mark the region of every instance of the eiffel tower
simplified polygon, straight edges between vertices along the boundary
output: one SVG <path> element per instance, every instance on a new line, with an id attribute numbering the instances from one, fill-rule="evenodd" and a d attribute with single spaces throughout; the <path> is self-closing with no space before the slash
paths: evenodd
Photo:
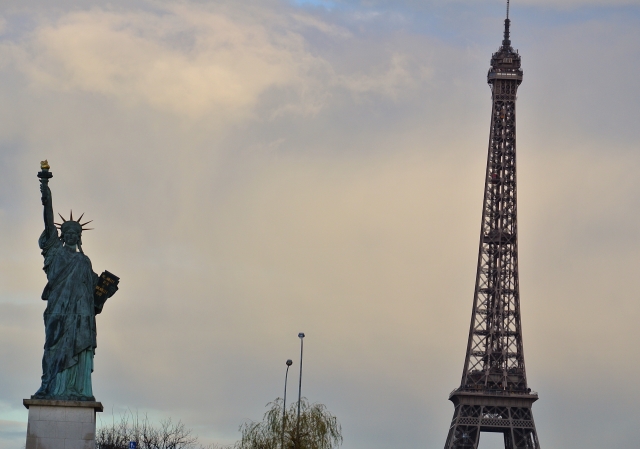
<path id="1" fill-rule="evenodd" d="M 449 397 L 455 406 L 455 410 L 444 449 L 478 449 L 481 431 L 503 433 L 505 449 L 540 449 L 532 413 L 532 405 L 539 397 L 527 385 L 522 339 L 518 268 L 516 176 L 516 92 L 523 79 L 520 54 L 511 47 L 510 35 L 509 4 L 507 0 L 507 10 L 502 45 L 492 57 L 487 79 L 492 91 L 492 110 L 475 290 L 468 343 L 460 387 L 454 390 Z"/>

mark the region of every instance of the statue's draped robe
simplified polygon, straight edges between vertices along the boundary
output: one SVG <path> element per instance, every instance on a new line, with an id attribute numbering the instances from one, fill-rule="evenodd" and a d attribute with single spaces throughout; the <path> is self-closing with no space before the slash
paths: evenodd
<path id="1" fill-rule="evenodd" d="M 93 369 L 93 357 L 96 346 L 96 331 L 94 293 L 98 280 L 98 275 L 93 272 L 90 259 L 81 252 L 72 252 L 65 248 L 59 239 L 57 233 L 48 235 L 44 231 L 38 241 L 44 257 L 44 270 L 47 275 L 48 282 L 41 299 L 48 301 L 44 316 L 46 340 L 44 347 L 42 385 L 34 397 L 39 398 L 70 400 L 94 400 L 91 385 L 91 373 Z"/>

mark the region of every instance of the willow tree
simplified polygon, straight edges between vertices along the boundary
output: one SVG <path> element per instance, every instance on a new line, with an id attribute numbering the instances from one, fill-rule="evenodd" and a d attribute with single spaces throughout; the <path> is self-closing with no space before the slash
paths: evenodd
<path id="1" fill-rule="evenodd" d="M 323 404 L 316 403 L 310 404 L 306 398 L 302 398 L 300 405 L 300 417 L 298 426 L 297 412 L 298 402 L 293 402 L 283 416 L 283 400 L 279 398 L 267 405 L 270 409 L 265 413 L 262 422 L 247 421 L 240 426 L 241 440 L 234 445 L 234 449 L 331 449 L 338 448 L 343 441 L 341 426 L 336 417 L 331 414 Z"/>

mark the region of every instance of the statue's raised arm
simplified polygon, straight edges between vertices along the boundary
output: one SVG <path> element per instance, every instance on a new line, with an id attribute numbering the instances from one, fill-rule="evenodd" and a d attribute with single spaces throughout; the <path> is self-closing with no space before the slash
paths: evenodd
<path id="1" fill-rule="evenodd" d="M 44 219 L 45 231 L 47 238 L 57 235 L 57 232 L 54 221 L 54 216 L 53 212 L 51 191 L 48 185 L 49 180 L 52 176 L 51 172 L 49 171 L 50 167 L 47 160 L 41 162 L 41 170 L 38 174 L 40 181 L 41 198 L 44 209 L 43 215 Z"/>

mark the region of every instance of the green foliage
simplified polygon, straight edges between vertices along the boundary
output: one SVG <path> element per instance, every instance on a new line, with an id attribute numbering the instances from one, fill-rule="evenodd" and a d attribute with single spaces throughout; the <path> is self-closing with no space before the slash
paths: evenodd
<path id="1" fill-rule="evenodd" d="M 341 427 L 336 417 L 329 412 L 325 405 L 316 403 L 310 404 L 306 398 L 301 398 L 301 412 L 298 434 L 296 425 L 297 419 L 297 402 L 292 403 L 283 418 L 283 400 L 279 398 L 266 405 L 271 408 L 266 412 L 261 422 L 246 422 L 239 427 L 242 435 L 241 440 L 234 445 L 234 449 L 331 449 L 338 448 L 343 441 Z M 282 440 L 284 419 L 284 446 Z"/>

